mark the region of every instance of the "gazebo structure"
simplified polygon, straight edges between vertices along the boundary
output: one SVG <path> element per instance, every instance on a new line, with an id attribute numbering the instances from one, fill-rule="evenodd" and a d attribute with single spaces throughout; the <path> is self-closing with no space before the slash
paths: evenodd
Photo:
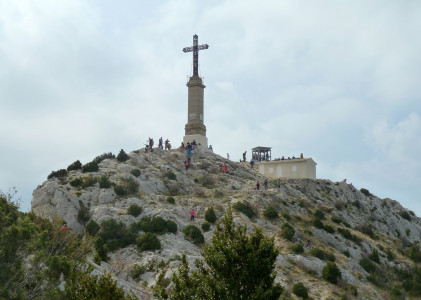
<path id="1" fill-rule="evenodd" d="M 256 162 L 265 161 L 270 161 L 271 159 L 271 147 L 265 147 L 259 146 L 252 149 L 252 159 L 256 161 Z"/>

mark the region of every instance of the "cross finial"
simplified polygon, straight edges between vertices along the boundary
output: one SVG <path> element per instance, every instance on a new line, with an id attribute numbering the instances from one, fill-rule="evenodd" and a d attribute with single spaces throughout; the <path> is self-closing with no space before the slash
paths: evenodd
<path id="1" fill-rule="evenodd" d="M 201 50 L 207 49 L 210 47 L 206 44 L 200 45 L 198 45 L 198 36 L 195 34 L 193 37 L 193 46 L 191 47 L 187 47 L 183 48 L 183 52 L 193 52 L 193 76 L 198 76 L 198 51 Z"/>

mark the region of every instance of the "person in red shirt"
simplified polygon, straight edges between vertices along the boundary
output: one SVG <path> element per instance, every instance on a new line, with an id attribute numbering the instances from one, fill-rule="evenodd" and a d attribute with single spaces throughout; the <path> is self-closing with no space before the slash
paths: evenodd
<path id="1" fill-rule="evenodd" d="M 65 224 L 63 224 L 60 230 L 66 232 L 67 232 L 67 225 Z"/>
<path id="2" fill-rule="evenodd" d="M 194 220 L 195 216 L 195 211 L 193 207 L 190 212 L 191 220 L 195 221 Z"/>

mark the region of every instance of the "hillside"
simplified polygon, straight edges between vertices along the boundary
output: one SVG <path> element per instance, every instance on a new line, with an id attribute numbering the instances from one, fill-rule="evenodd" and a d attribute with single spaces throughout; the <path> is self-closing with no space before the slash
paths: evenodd
<path id="1" fill-rule="evenodd" d="M 275 244 L 281 252 L 276 261 L 276 279 L 284 288 L 284 297 L 297 297 L 290 291 L 295 283 L 301 282 L 307 287 L 310 297 L 316 299 L 334 299 L 344 295 L 349 299 L 378 299 L 421 294 L 420 288 L 413 284 L 416 280 L 413 270 L 414 261 L 420 262 L 421 220 L 394 200 L 378 198 L 365 189 L 358 190 L 350 184 L 325 180 L 283 180 L 279 191 L 275 186 L 275 182 L 270 182 L 268 190 L 255 190 L 256 179 L 263 182 L 264 178 L 248 165 L 229 161 L 211 152 L 198 152 L 193 155 L 191 167 L 186 171 L 184 165 L 185 154 L 180 149 L 168 151 L 156 149 L 151 154 L 138 151 L 131 152 L 126 159 L 122 153 L 116 158 L 109 154 L 96 158 L 98 171 L 93 163 L 84 165 L 85 173 L 77 162 L 69 171 L 53 172 L 46 181 L 33 192 L 32 211 L 37 215 L 53 220 L 62 219 L 75 234 L 84 235 L 86 230 L 103 238 L 103 247 L 110 249 L 106 263 L 92 253 L 91 261 L 97 273 L 110 272 L 126 291 L 132 290 L 137 296 L 143 299 L 151 297 L 151 291 L 161 270 L 165 270 L 168 283 L 172 273 L 180 263 L 180 255 L 185 252 L 190 263 L 201 256 L 201 244 L 197 245 L 186 239 L 182 231 L 187 226 L 193 224 L 201 228 L 204 222 L 204 211 L 211 207 L 215 210 L 217 219 L 222 217 L 230 204 L 234 209 L 234 223 L 246 224 L 250 232 L 261 227 L 265 235 L 275 238 Z M 162 228 L 157 231 L 161 249 L 153 251 L 141 251 L 136 245 L 136 239 L 155 226 Z M 334 260 L 341 272 L 342 278 L 338 284 L 332 284 L 322 278 L 322 270 L 328 260 Z M 285 238 L 285 223 L 290 224 L 302 242 L 311 241 L 311 247 L 300 248 L 297 243 Z M 234 170 L 234 175 L 222 174 L 218 168 L 219 163 L 226 164 L 230 170 Z M 200 205 L 199 215 L 194 222 L 190 220 L 189 210 Z M 210 241 L 216 225 L 211 225 L 210 230 L 203 232 L 205 243 Z M 111 237 L 106 231 L 111 226 L 114 233 Z M 141 208 L 140 214 L 135 213 L 137 206 Z M 237 190 L 230 188 L 233 180 Z M 268 207 L 275 208 L 271 215 Z M 178 229 L 174 232 L 173 222 Z"/>

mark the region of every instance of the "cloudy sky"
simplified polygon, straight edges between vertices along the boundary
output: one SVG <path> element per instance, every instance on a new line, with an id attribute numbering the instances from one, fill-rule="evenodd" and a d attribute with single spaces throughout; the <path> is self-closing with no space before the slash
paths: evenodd
<path id="1" fill-rule="evenodd" d="M 216 153 L 239 160 L 243 151 L 259 145 L 271 146 L 274 157 L 298 155 L 302 152 L 317 162 L 317 177 L 337 181 L 346 178 L 358 188 L 364 187 L 377 196 L 397 200 L 420 216 L 421 212 L 421 55 L 421 1 L 335 1 L 259 0 L 205 1 L 183 0 L 178 1 L 44 0 L 2 0 L 0 4 L 0 189 L 4 192 L 15 186 L 22 200 L 22 210 L 29 210 L 33 190 L 46 179 L 51 171 L 63 168 L 78 159 L 85 163 L 106 151 L 116 153 L 122 148 L 128 152 L 142 147 L 149 136 L 157 139 L 162 136 L 178 146 L 182 139 L 187 118 L 187 81 L 192 72 L 192 55 L 181 52 L 183 47 L 191 46 L 193 33 L 199 34 L 199 43 L 208 43 L 210 48 L 199 53 L 200 74 L 205 80 L 205 123 L 209 140 Z"/>

